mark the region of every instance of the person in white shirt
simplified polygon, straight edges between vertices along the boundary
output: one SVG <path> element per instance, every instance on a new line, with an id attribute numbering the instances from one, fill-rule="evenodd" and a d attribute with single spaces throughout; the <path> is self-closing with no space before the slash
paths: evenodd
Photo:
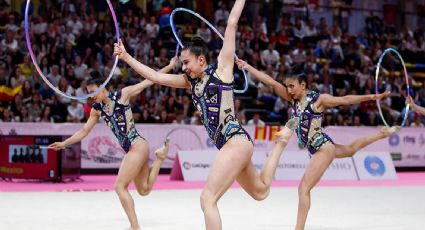
<path id="1" fill-rule="evenodd" d="M 261 61 L 264 66 L 271 65 L 274 67 L 277 65 L 280 59 L 280 55 L 278 51 L 273 48 L 275 48 L 275 44 L 273 43 L 269 43 L 268 47 L 269 48 L 261 52 Z"/>
<path id="2" fill-rule="evenodd" d="M 57 65 L 53 65 L 51 68 L 51 72 L 46 76 L 51 83 L 56 87 L 57 87 L 61 78 L 61 76 L 59 74 L 59 67 Z"/>
<path id="3" fill-rule="evenodd" d="M 85 79 L 83 78 L 87 75 L 87 71 L 88 67 L 86 64 L 82 63 L 82 60 L 80 56 L 78 54 L 74 59 L 75 63 L 74 70 L 75 79 L 76 78 L 80 80 Z"/>
<path id="4" fill-rule="evenodd" d="M 214 15 L 214 21 L 215 25 L 218 25 L 218 22 L 222 20 L 226 22 L 229 16 L 229 11 L 227 10 L 227 6 L 226 4 L 222 2 L 220 6 L 220 9 L 217 10 Z"/>
<path id="5" fill-rule="evenodd" d="M 75 13 L 73 13 L 70 21 L 69 19 L 66 25 L 67 27 L 71 27 L 72 29 L 72 33 L 77 36 L 80 35 L 83 28 L 83 24 L 82 23 L 78 17 L 79 16 Z"/>
<path id="6" fill-rule="evenodd" d="M 196 31 L 197 36 L 201 37 L 206 43 L 209 43 L 211 40 L 211 32 L 209 28 L 208 28 L 204 22 L 202 22 L 201 25 L 201 27 L 197 29 L 197 33 Z"/>
<path id="7" fill-rule="evenodd" d="M 152 39 L 156 38 L 159 32 L 159 26 L 156 22 L 156 19 L 153 15 L 151 18 L 150 16 L 150 21 L 147 25 L 146 23 L 146 34 Z"/>
<path id="8" fill-rule="evenodd" d="M 79 101 L 75 100 L 71 100 L 71 102 L 68 106 L 67 108 L 68 114 L 67 120 L 68 122 L 79 123 L 84 118 L 84 114 L 83 105 L 77 102 Z"/>
<path id="9" fill-rule="evenodd" d="M 310 19 L 308 23 L 308 26 L 305 27 L 305 33 L 306 37 L 313 37 L 317 36 L 318 33 L 314 23 L 314 20 L 312 19 Z"/>
<path id="10" fill-rule="evenodd" d="M 8 29 L 6 31 L 5 37 L 2 41 L 2 43 L 3 47 L 10 51 L 15 52 L 18 48 L 18 43 L 16 39 L 14 38 L 15 32 L 12 31 L 14 30 Z"/>
<path id="11" fill-rule="evenodd" d="M 253 116 L 253 118 L 248 121 L 247 125 L 263 126 L 265 126 L 265 122 L 261 120 L 260 114 L 259 113 L 255 113 Z"/>
<path id="12" fill-rule="evenodd" d="M 87 84 L 87 80 L 82 80 L 80 84 L 80 87 L 76 89 L 75 93 L 77 97 L 82 97 L 82 96 L 87 94 L 88 93 L 86 89 Z M 79 101 L 84 104 L 88 101 L 86 100 L 81 100 Z"/>

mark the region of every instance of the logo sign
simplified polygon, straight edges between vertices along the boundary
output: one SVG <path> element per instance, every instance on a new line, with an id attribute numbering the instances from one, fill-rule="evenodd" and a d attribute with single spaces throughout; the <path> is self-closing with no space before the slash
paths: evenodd
<path id="1" fill-rule="evenodd" d="M 179 168 L 180 166 L 184 181 L 206 181 L 208 175 L 218 151 L 216 150 L 191 150 L 189 151 L 178 151 L 178 158 L 181 164 L 177 164 Z M 257 171 L 261 170 L 267 158 L 266 153 L 262 151 L 255 151 L 252 157 L 251 161 Z"/>
<path id="2" fill-rule="evenodd" d="M 363 151 L 356 153 L 353 157 L 357 170 L 360 180 L 397 180 L 397 176 L 394 165 L 393 161 L 389 152 L 380 152 Z"/>
<path id="3" fill-rule="evenodd" d="M 310 161 L 309 154 L 305 151 L 285 151 L 282 156 L 280 160 L 279 165 L 276 171 L 275 180 L 300 180 L 304 174 L 307 168 Z M 326 171 L 323 176 L 321 180 L 359 180 L 356 173 L 352 158 L 344 158 L 342 159 L 335 159 Z"/>
<path id="4" fill-rule="evenodd" d="M 377 156 L 367 156 L 364 160 L 364 166 L 371 176 L 383 176 L 385 173 L 385 165 L 383 161 Z"/>
<path id="5" fill-rule="evenodd" d="M 400 137 L 396 134 L 392 134 L 394 135 L 391 135 L 388 139 L 390 146 L 394 147 L 398 146 L 400 142 Z"/>

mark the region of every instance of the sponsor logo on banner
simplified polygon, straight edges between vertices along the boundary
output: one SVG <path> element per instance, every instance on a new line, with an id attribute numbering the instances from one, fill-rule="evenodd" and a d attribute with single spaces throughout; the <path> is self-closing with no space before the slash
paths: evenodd
<path id="1" fill-rule="evenodd" d="M 339 159 L 334 159 L 333 161 L 326 171 L 322 177 L 322 180 L 358 180 L 358 177 L 352 158 L 337 158 Z"/>
<path id="2" fill-rule="evenodd" d="M 184 181 L 204 181 L 207 179 L 209 171 L 212 166 L 215 157 L 217 153 L 217 150 L 213 151 L 209 150 L 193 150 L 189 151 L 178 151 L 178 159 L 184 163 L 175 164 L 174 167 L 180 167 Z M 266 152 L 254 152 L 251 160 L 256 170 L 260 170 L 266 160 Z M 179 171 L 175 168 L 173 168 L 174 171 Z"/>
<path id="3" fill-rule="evenodd" d="M 400 142 L 400 137 L 396 134 L 394 134 L 390 136 L 388 140 L 390 145 L 390 146 L 394 147 L 398 146 Z"/>
<path id="4" fill-rule="evenodd" d="M 215 148 L 208 138 L 207 133 L 204 126 L 167 124 L 168 125 L 141 124 L 137 124 L 136 128 L 149 143 L 150 149 L 150 159 L 155 160 L 154 150 L 162 146 L 163 140 L 167 137 L 171 138 L 170 150 L 167 159 L 161 167 L 172 167 L 176 152 L 180 150 L 215 150 Z M 422 128 L 409 128 L 401 129 L 396 135 L 391 136 L 386 140 L 376 142 L 366 148 L 375 154 L 381 151 L 391 152 L 394 158 L 396 166 L 403 167 L 421 167 L 425 166 L 425 134 Z M 81 165 L 83 169 L 91 168 L 119 168 L 124 153 L 118 143 L 114 135 L 108 127 L 104 125 L 96 125 L 88 136 L 81 141 L 81 154 L 82 158 Z M 3 134 L 36 135 L 60 135 L 69 136 L 80 130 L 83 124 L 60 124 L 3 122 L 0 128 Z M 327 127 L 326 131 L 337 143 L 348 144 L 360 136 L 368 135 L 376 132 L 376 128 L 362 127 Z M 277 132 L 277 128 L 263 127 L 247 126 L 244 127 L 251 137 L 255 139 L 254 144 L 255 150 L 264 151 L 268 152 L 275 145 L 272 141 L 275 132 Z M 304 150 L 300 151 L 296 135 L 293 136 L 284 151 L 306 152 Z M 109 142 L 114 144 L 101 144 L 102 140 L 96 143 L 92 142 L 92 139 L 108 136 Z M 408 157 L 409 154 L 419 154 L 420 158 Z M 363 168 L 363 158 L 357 166 Z"/>
<path id="5" fill-rule="evenodd" d="M 330 169 L 335 170 L 350 170 L 354 167 L 353 166 L 351 163 L 341 162 L 334 161 L 329 167 Z"/>
<path id="6" fill-rule="evenodd" d="M 281 169 L 305 169 L 307 165 L 308 164 L 302 163 L 279 163 L 278 168 Z"/>
<path id="7" fill-rule="evenodd" d="M 378 157 L 373 155 L 374 156 L 367 156 L 364 160 L 364 165 L 369 174 L 373 176 L 381 176 L 385 174 L 386 170 L 384 162 Z"/>
<path id="8" fill-rule="evenodd" d="M 411 144 L 414 145 L 416 141 L 416 138 L 413 136 L 406 136 L 403 138 L 403 142 L 407 144 Z"/>
<path id="9" fill-rule="evenodd" d="M 395 169 L 394 164 L 389 153 L 387 152 L 378 152 L 360 151 L 353 156 L 357 170 L 360 180 L 397 180 L 397 175 Z"/>
<path id="10" fill-rule="evenodd" d="M 199 168 L 206 169 L 211 167 L 211 164 L 207 163 L 192 163 L 191 166 L 191 168 Z"/>
<path id="11" fill-rule="evenodd" d="M 421 147 L 424 145 L 425 145 L 425 138 L 423 134 L 420 134 L 419 139 L 419 143 Z"/>
<path id="12" fill-rule="evenodd" d="M 392 152 L 391 155 L 392 160 L 395 161 L 401 161 L 402 159 L 402 153 L 400 152 Z"/>
<path id="13" fill-rule="evenodd" d="M 212 140 L 208 137 L 206 140 L 206 144 L 208 148 L 215 148 L 215 146 Z"/>
<path id="14" fill-rule="evenodd" d="M 185 162 L 181 165 L 183 165 L 183 168 L 187 169 L 185 170 L 190 170 L 191 168 L 191 164 L 190 163 L 186 161 L 187 162 Z"/>

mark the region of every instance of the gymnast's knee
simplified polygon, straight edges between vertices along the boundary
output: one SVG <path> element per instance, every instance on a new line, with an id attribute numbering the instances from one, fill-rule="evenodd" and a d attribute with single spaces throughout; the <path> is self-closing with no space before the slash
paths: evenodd
<path id="1" fill-rule="evenodd" d="M 261 191 L 257 191 L 252 194 L 251 195 L 254 200 L 258 201 L 262 201 L 266 199 L 269 195 L 270 193 L 270 189 L 268 188 L 266 189 Z"/>
<path id="2" fill-rule="evenodd" d="M 218 200 L 216 196 L 209 190 L 208 189 L 204 189 L 201 194 L 200 199 L 201 207 L 203 211 L 216 205 Z"/>

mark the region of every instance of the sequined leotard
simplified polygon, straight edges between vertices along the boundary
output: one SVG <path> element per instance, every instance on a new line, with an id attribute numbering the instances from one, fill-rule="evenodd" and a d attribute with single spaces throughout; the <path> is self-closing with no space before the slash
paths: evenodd
<path id="1" fill-rule="evenodd" d="M 222 82 L 216 72 L 216 65 L 209 65 L 200 78 L 191 79 L 188 75 L 187 78 L 191 83 L 192 87 L 192 98 L 195 106 L 201 114 L 201 120 L 206 129 L 209 136 L 217 148 L 221 149 L 228 140 L 237 136 L 243 138 L 252 142 L 252 141 L 249 135 L 240 125 L 235 115 L 233 92 L 233 87 L 232 83 L 226 83 Z"/>
<path id="2" fill-rule="evenodd" d="M 115 135 L 124 151 L 127 153 L 130 149 L 132 143 L 133 143 L 138 139 L 145 139 L 140 136 L 135 127 L 131 109 L 130 105 L 124 105 L 118 102 L 121 97 L 121 91 L 116 92 L 109 92 L 109 98 L 112 102 L 112 114 L 109 114 L 110 112 L 108 105 L 101 103 L 93 103 L 92 107 L 96 110 L 101 112 L 101 116 L 105 122 L 111 129 Z"/>
<path id="3" fill-rule="evenodd" d="M 314 104 L 319 98 L 320 94 L 314 91 L 309 91 L 303 101 L 295 100 L 292 102 L 293 108 L 292 118 L 288 122 L 286 126 L 291 129 L 296 130 L 299 142 L 302 146 L 307 147 L 308 151 L 312 154 L 316 153 L 322 146 L 330 142 L 334 143 L 328 135 L 324 133 L 322 127 L 322 123 L 323 113 L 316 110 Z"/>

